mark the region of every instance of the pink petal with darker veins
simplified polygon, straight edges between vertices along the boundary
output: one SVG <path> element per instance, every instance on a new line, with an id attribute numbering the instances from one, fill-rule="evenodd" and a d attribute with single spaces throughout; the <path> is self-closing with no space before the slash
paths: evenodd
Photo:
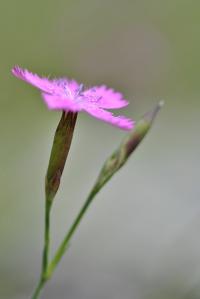
<path id="1" fill-rule="evenodd" d="M 127 118 L 123 116 L 114 116 L 113 113 L 110 112 L 102 109 L 98 107 L 84 107 L 86 108 L 82 108 L 91 115 L 98 119 L 102 120 L 113 125 L 125 130 L 129 130 L 133 128 L 134 124 L 134 122 L 130 119 Z"/>
<path id="2" fill-rule="evenodd" d="M 25 69 L 23 69 L 17 66 L 15 66 L 12 70 L 13 75 L 14 75 L 20 79 L 21 79 L 31 84 L 41 90 L 48 93 L 52 93 L 55 91 L 56 87 L 56 83 L 46 78 L 42 78 L 37 75 L 38 74 L 34 74 Z"/>
<path id="3" fill-rule="evenodd" d="M 42 96 L 45 102 L 49 109 L 70 111 L 77 112 L 83 110 L 85 111 L 94 117 L 108 123 L 125 130 L 129 130 L 133 128 L 134 124 L 132 120 L 122 116 L 115 116 L 110 112 L 103 109 L 114 109 L 121 108 L 129 104 L 124 98 L 122 94 L 111 89 L 103 85 L 84 90 L 84 84 L 79 84 L 74 80 L 70 80 L 66 78 L 62 78 L 58 79 L 50 80 L 46 78 L 39 77 L 39 76 L 17 66 L 12 69 L 12 73 L 17 77 L 31 84 L 39 89 L 43 92 Z"/>
<path id="4" fill-rule="evenodd" d="M 117 92 L 110 88 L 108 88 L 104 85 L 100 86 L 96 86 L 89 89 L 82 93 L 87 96 L 86 97 L 93 102 L 96 102 L 99 107 L 109 109 L 116 109 L 124 107 L 128 105 L 128 101 L 125 100 L 120 92 Z"/>

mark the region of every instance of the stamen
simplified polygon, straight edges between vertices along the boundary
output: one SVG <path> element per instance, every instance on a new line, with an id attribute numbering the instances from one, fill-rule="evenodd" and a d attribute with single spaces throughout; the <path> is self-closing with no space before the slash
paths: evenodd
<path id="1" fill-rule="evenodd" d="M 84 91 L 85 87 L 84 84 L 81 83 L 79 86 L 78 90 L 77 88 L 77 92 L 76 96 L 82 95 L 80 94 Z"/>

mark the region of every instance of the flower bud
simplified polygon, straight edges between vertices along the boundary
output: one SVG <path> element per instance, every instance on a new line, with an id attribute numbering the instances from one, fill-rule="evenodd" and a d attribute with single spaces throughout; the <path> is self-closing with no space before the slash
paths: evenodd
<path id="1" fill-rule="evenodd" d="M 116 172 L 122 167 L 143 139 L 151 127 L 153 122 L 159 111 L 164 104 L 164 102 L 160 101 L 153 110 L 152 110 L 148 112 L 137 122 L 135 127 L 133 130 L 121 144 L 117 150 L 106 160 L 95 185 L 96 190 L 99 190 L 113 175 Z"/>

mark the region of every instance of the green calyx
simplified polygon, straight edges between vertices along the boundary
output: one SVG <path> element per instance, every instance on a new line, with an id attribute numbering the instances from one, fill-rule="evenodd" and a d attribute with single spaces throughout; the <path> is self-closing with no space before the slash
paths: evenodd
<path id="1" fill-rule="evenodd" d="M 62 174 L 71 144 L 72 139 L 75 126 L 77 117 L 77 113 L 75 113 L 68 111 L 70 112 L 63 112 L 62 116 L 59 123 L 55 133 L 48 168 L 45 181 L 45 186 L 46 198 L 52 201 L 56 194 L 59 187 Z"/>

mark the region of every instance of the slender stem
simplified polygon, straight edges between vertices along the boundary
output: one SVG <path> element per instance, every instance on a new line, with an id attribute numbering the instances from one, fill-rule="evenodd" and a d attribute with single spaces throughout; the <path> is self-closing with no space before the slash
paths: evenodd
<path id="1" fill-rule="evenodd" d="M 45 276 L 46 271 L 48 266 L 49 248 L 50 242 L 50 213 L 52 202 L 47 198 L 46 197 L 45 206 L 45 220 L 44 239 L 44 246 L 43 253 L 42 266 L 40 278 L 39 282 L 33 294 L 32 299 L 37 299 L 43 287 L 47 280 Z"/>
<path id="2" fill-rule="evenodd" d="M 46 281 L 42 279 L 41 278 L 34 292 L 32 297 L 30 298 L 33 299 L 37 299 L 38 298 L 43 287 Z"/>
<path id="3" fill-rule="evenodd" d="M 65 238 L 58 249 L 54 257 L 48 266 L 49 245 L 50 241 L 49 235 L 50 227 L 50 219 L 51 201 L 46 200 L 45 213 L 45 233 L 43 257 L 42 266 L 41 276 L 38 284 L 31 299 L 38 299 L 41 292 L 44 286 L 47 281 L 52 275 L 56 267 L 57 266 L 68 247 L 70 241 L 76 230 L 92 201 L 95 196 L 101 188 L 100 186 L 95 185 L 91 192 L 90 193 L 79 213 L 75 219 L 72 225 Z"/>
<path id="4" fill-rule="evenodd" d="M 51 277 L 56 267 L 60 261 L 64 254 L 68 248 L 69 243 L 76 230 L 93 199 L 100 189 L 98 186 L 95 186 L 92 190 L 87 199 L 86 200 L 85 204 L 84 204 L 79 213 L 75 219 L 72 225 L 63 241 L 59 247 L 54 257 L 50 263 L 47 269 L 45 277 L 48 279 Z"/>
<path id="5" fill-rule="evenodd" d="M 42 274 L 44 274 L 46 270 L 48 263 L 49 250 L 50 240 L 50 213 L 52 201 L 48 200 L 48 197 L 45 202 L 45 224 L 44 241 L 43 257 L 42 266 Z"/>

